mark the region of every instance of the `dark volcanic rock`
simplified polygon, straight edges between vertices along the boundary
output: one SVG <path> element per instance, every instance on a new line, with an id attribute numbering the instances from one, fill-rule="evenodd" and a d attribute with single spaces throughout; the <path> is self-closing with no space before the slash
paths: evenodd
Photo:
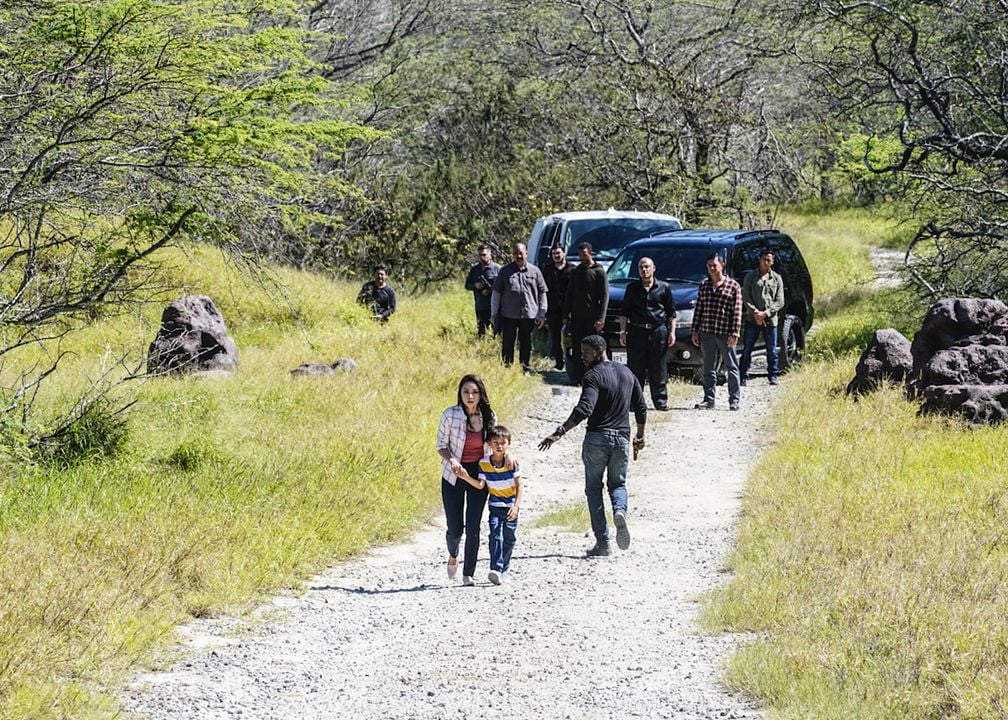
<path id="1" fill-rule="evenodd" d="M 149 349 L 147 364 L 148 374 L 185 373 L 216 371 L 231 371 L 238 366 L 238 356 L 236 344 L 227 332 L 223 317 L 208 296 L 190 295 L 175 301 L 165 308 L 162 315 L 162 325 Z"/>
<path id="2" fill-rule="evenodd" d="M 922 413 L 936 412 L 960 415 L 970 425 L 990 424 L 1008 421 L 1008 307 L 1001 301 L 990 299 L 945 299 L 932 306 L 912 344 L 913 368 L 907 384 L 908 397 L 923 397 Z"/>
<path id="3" fill-rule="evenodd" d="M 990 335 L 991 343 L 1003 345 L 1008 321 L 1008 306 L 997 299 L 951 298 L 942 300 L 932 305 L 925 317 L 920 331 L 915 334 L 911 347 L 914 364 L 907 391 L 914 395 L 918 395 L 929 382 L 924 378 L 926 369 L 936 354 L 958 344 L 977 344 L 976 337 Z"/>
<path id="4" fill-rule="evenodd" d="M 878 389 L 883 383 L 896 384 L 903 383 L 913 367 L 910 341 L 895 329 L 887 328 L 876 330 L 869 345 L 862 354 L 857 365 L 854 378 L 847 386 L 846 393 L 856 396 Z"/>

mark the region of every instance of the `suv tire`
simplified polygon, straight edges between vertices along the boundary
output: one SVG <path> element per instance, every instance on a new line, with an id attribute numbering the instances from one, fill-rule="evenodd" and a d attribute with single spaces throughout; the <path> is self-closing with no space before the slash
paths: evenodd
<path id="1" fill-rule="evenodd" d="M 804 333 L 801 319 L 793 315 L 787 315 L 783 320 L 778 333 L 779 351 L 779 364 L 781 373 L 787 372 L 800 362 L 804 347 Z"/>

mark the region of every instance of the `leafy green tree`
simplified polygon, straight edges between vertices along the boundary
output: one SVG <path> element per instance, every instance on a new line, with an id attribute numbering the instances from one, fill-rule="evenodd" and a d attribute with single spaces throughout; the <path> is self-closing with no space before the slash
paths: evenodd
<path id="1" fill-rule="evenodd" d="M 153 292 L 151 271 L 159 249 L 184 239 L 211 242 L 249 258 L 268 250 L 273 239 L 300 230 L 317 220 L 310 199 L 345 193 L 349 188 L 336 176 L 319 172 L 319 159 L 337 160 L 349 142 L 371 135 L 360 124 L 340 119 L 340 88 L 320 76 L 310 55 L 314 38 L 305 28 L 296 3 L 285 0 L 238 0 L 225 5 L 209 0 L 90 0 L 86 2 L 9 0 L 0 7 L 0 249 L 0 365 L 3 369 L 1 411 L 20 414 L 23 423 L 36 387 L 59 363 L 58 351 L 42 366 L 18 367 L 17 348 L 53 341 L 72 329 L 74 322 L 122 307 Z"/>

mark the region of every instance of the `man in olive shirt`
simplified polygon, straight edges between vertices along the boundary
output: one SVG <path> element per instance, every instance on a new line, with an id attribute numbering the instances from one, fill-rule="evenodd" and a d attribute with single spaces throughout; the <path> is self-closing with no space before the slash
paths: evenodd
<path id="1" fill-rule="evenodd" d="M 784 306 L 784 285 L 782 277 L 772 270 L 774 259 L 773 251 L 765 248 L 760 254 L 757 269 L 747 274 L 743 281 L 742 292 L 744 307 L 743 346 L 740 368 L 740 380 L 743 385 L 747 383 L 752 354 L 756 339 L 761 333 L 765 340 L 768 384 L 776 385 L 778 381 L 779 369 L 779 357 L 777 337 L 778 314 Z"/>
<path id="2" fill-rule="evenodd" d="M 578 247 L 580 264 L 572 271 L 565 300 L 563 316 L 569 327 L 573 347 L 577 348 L 584 337 L 603 332 L 608 303 L 609 287 L 606 271 L 593 258 L 591 243 L 582 242 Z M 571 356 L 568 368 L 568 375 L 572 384 L 580 384 L 586 368 L 576 350 Z"/>
<path id="3" fill-rule="evenodd" d="M 531 372 L 531 338 L 533 326 L 544 327 L 547 308 L 547 287 L 541 270 L 527 261 L 527 249 L 525 243 L 517 243 L 512 250 L 513 261 L 503 266 L 495 279 L 491 299 L 491 316 L 495 328 L 499 328 L 502 339 L 502 360 L 507 367 L 513 363 L 516 338 L 519 346 L 519 358 L 524 372 Z"/>
<path id="4" fill-rule="evenodd" d="M 627 348 L 627 364 L 642 387 L 647 379 L 654 408 L 660 411 L 667 411 L 667 350 L 675 341 L 675 305 L 669 284 L 654 278 L 655 266 L 651 258 L 642 257 L 638 265 L 640 279 L 631 282 L 627 285 L 621 310 L 619 344 Z"/>

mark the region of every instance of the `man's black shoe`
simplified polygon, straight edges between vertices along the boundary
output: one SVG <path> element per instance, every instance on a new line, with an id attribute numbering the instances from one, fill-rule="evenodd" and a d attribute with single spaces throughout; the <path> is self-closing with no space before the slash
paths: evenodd
<path id="1" fill-rule="evenodd" d="M 710 401 L 704 401 L 697 403 L 694 407 L 694 409 L 714 409 L 714 402 Z"/>
<path id="2" fill-rule="evenodd" d="M 740 385 L 742 386 L 746 386 L 747 384 L 748 378 L 746 377 L 741 377 L 740 380 Z"/>
<path id="3" fill-rule="evenodd" d="M 658 411 L 664 412 L 669 410 L 668 406 L 657 406 L 654 408 L 657 412 Z"/>
<path id="4" fill-rule="evenodd" d="M 768 384 L 771 385 L 777 385 L 778 381 L 777 377 L 773 376 L 768 378 Z"/>
<path id="5" fill-rule="evenodd" d="M 587 558 L 609 556 L 611 553 L 611 546 L 607 543 L 603 544 L 597 542 L 593 547 L 586 551 L 585 555 Z"/>

